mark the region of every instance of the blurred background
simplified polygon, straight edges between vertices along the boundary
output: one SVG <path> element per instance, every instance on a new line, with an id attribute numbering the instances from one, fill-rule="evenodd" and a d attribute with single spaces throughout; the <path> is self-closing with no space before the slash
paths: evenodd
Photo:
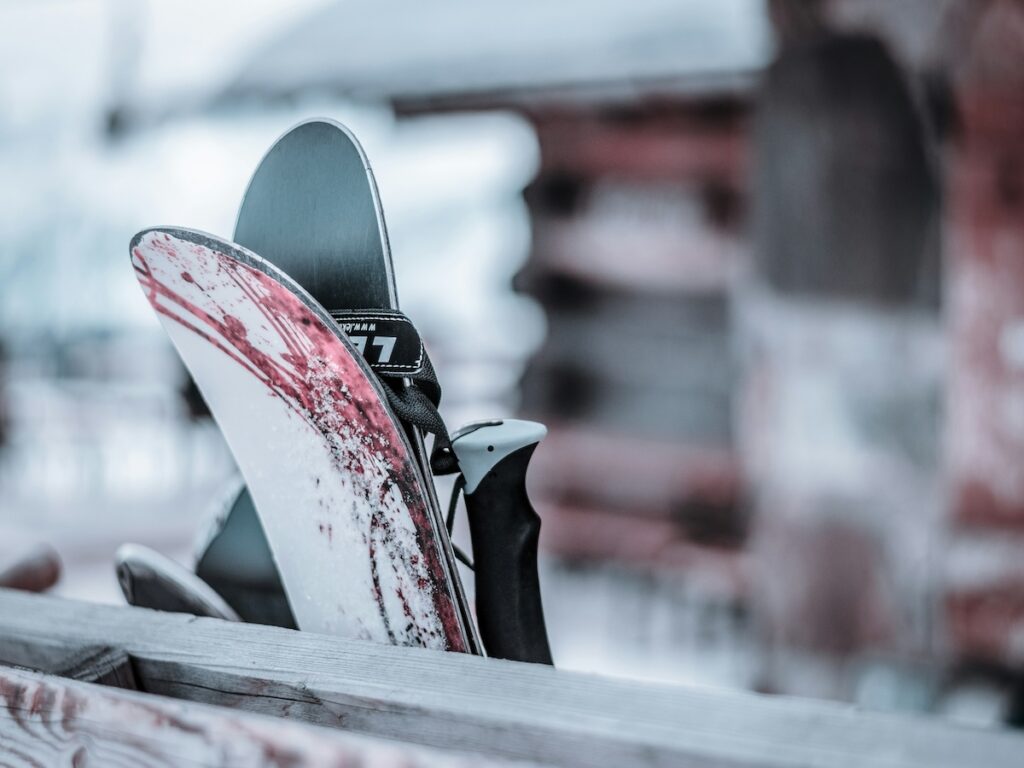
<path id="1" fill-rule="evenodd" d="M 132 233 L 149 225 L 177 224 L 229 236 L 248 177 L 275 138 L 300 119 L 326 115 L 350 125 L 373 162 L 388 221 L 403 307 L 423 331 L 445 390 L 444 414 L 452 427 L 473 418 L 522 415 L 551 427 L 530 469 L 531 493 L 543 518 L 544 594 L 555 663 L 566 669 L 835 699 L 995 725 L 1024 723 L 1024 5 L 1020 0 L 674 0 L 403 3 L 384 1 L 8 0 L 0 3 L 0 548 L 52 544 L 65 563 L 58 594 L 120 603 L 111 559 L 120 542 L 140 541 L 188 564 L 197 532 L 234 469 L 230 455 L 136 284 L 126 249 Z"/>

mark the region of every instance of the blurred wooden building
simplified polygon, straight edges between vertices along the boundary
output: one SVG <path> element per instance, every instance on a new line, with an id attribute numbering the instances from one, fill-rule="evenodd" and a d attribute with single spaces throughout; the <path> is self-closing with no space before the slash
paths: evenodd
<path id="1" fill-rule="evenodd" d="M 551 430 L 531 479 L 545 509 L 545 546 L 561 555 L 668 565 L 688 556 L 691 541 L 731 546 L 741 540 L 743 528 L 733 444 L 731 409 L 735 376 L 730 338 L 729 286 L 740 267 L 745 245 L 743 222 L 746 197 L 749 77 L 737 73 L 728 81 L 634 84 L 627 95 L 613 86 L 552 94 L 543 91 L 445 99 L 444 109 L 514 109 L 527 117 L 537 132 L 541 168 L 524 194 L 530 214 L 533 247 L 515 286 L 541 303 L 549 325 L 546 340 L 529 363 L 521 383 L 521 412 L 547 423 Z M 397 102 L 401 113 L 416 114 L 438 108 L 430 101 L 411 101 Z"/>

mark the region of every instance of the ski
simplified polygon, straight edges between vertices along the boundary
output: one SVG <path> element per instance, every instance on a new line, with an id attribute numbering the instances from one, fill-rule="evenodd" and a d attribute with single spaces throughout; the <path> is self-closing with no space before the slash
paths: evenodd
<path id="1" fill-rule="evenodd" d="M 328 119 L 305 120 L 284 134 L 265 155 L 248 186 L 238 216 L 234 240 L 269 259 L 307 289 L 332 315 L 378 374 L 393 383 L 405 372 L 424 370 L 420 336 L 398 309 L 397 291 L 384 217 L 370 164 L 360 144 L 346 127 Z M 465 497 L 474 549 L 488 555 L 476 567 L 477 614 L 487 653 L 505 658 L 550 663 L 537 577 L 536 556 L 539 521 L 525 493 L 525 475 L 529 458 L 545 431 L 541 425 L 507 419 L 475 425 L 459 432 L 449 470 L 467 468 L 482 482 L 479 490 L 468 484 Z M 217 538 L 199 560 L 198 572 L 228 590 L 231 563 L 211 552 L 222 544 Z M 259 524 L 244 493 L 237 500 L 220 538 L 231 537 L 233 530 L 259 533 Z M 473 646 L 481 650 L 454 561 L 452 546 L 444 535 L 446 563 Z M 418 429 L 408 420 L 405 426 L 425 477 L 432 471 Z M 447 433 L 435 409 L 441 390 L 432 377 L 419 385 L 434 388 L 434 426 Z M 446 532 L 436 500 L 431 498 L 436 529 Z M 513 458 L 495 451 L 495 445 L 515 448 Z M 267 572 L 260 581 L 272 584 L 273 574 Z"/>
<path id="2" fill-rule="evenodd" d="M 403 321 L 382 317 L 372 310 L 400 310 L 388 235 L 375 179 L 364 150 L 348 128 L 333 120 L 319 118 L 300 122 L 277 139 L 260 162 L 249 183 L 240 206 L 233 240 L 261 255 L 301 285 L 340 322 L 338 314 L 353 310 L 369 311 L 373 315 L 374 339 L 349 325 L 349 335 L 365 355 L 380 363 L 380 350 L 372 344 L 377 337 L 392 339 L 410 335 Z M 432 481 L 427 483 L 427 502 L 439 541 L 446 575 L 452 586 L 472 651 L 480 652 L 480 646 Z M 238 531 L 251 530 L 260 524 L 244 494 L 236 502 L 230 522 Z M 421 433 L 408 423 L 405 429 L 423 477 L 431 478 L 431 469 Z M 200 560 L 205 572 L 215 568 L 226 574 L 232 565 L 224 564 L 214 554 L 204 553 Z M 270 584 L 273 576 L 268 572 L 263 581 Z M 383 326 L 390 324 L 390 334 Z"/>
<path id="3" fill-rule="evenodd" d="M 233 453 L 255 503 L 297 624 L 301 629 L 375 641 L 462 651 L 470 650 L 469 634 L 445 559 L 443 528 L 437 528 L 431 485 L 406 434 L 388 406 L 386 393 L 360 354 L 322 306 L 279 268 L 249 250 L 206 234 L 184 229 L 159 228 L 140 232 L 131 243 L 131 256 L 140 285 L 207 401 Z"/>
<path id="4" fill-rule="evenodd" d="M 179 612 L 231 621 L 241 621 L 240 617 L 222 596 L 187 568 L 149 548 L 138 544 L 123 544 L 115 554 L 115 566 L 119 584 L 126 599 L 131 605 L 169 612 Z"/>
<path id="5" fill-rule="evenodd" d="M 195 546 L 194 567 L 196 576 L 211 587 L 247 622 L 298 629 L 271 551 L 250 495 L 240 478 L 235 478 L 215 500 Z"/>

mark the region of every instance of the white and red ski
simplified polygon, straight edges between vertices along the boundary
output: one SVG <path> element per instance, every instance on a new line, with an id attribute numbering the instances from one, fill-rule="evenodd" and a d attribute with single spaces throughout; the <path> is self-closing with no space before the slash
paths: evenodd
<path id="1" fill-rule="evenodd" d="M 441 556 L 438 535 L 430 515 L 423 478 L 404 431 L 388 407 L 380 385 L 363 360 L 324 309 L 286 275 L 254 253 L 209 235 L 185 229 L 161 228 L 140 232 L 131 243 L 132 261 L 141 286 L 210 407 L 248 484 L 300 629 L 386 643 L 466 651 L 467 636 Z"/>

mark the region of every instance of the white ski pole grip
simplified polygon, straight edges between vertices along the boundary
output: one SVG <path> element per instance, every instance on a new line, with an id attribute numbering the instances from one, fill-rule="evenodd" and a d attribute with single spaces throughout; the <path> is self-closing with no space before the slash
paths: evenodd
<path id="1" fill-rule="evenodd" d="M 541 522 L 528 498 L 525 481 L 530 458 L 547 429 L 540 423 L 519 420 L 506 420 L 469 425 L 453 435 L 452 445 L 465 481 L 465 499 L 473 551 L 478 626 L 488 656 L 518 661 L 552 664 L 542 605 L 537 564 L 538 541 Z"/>

